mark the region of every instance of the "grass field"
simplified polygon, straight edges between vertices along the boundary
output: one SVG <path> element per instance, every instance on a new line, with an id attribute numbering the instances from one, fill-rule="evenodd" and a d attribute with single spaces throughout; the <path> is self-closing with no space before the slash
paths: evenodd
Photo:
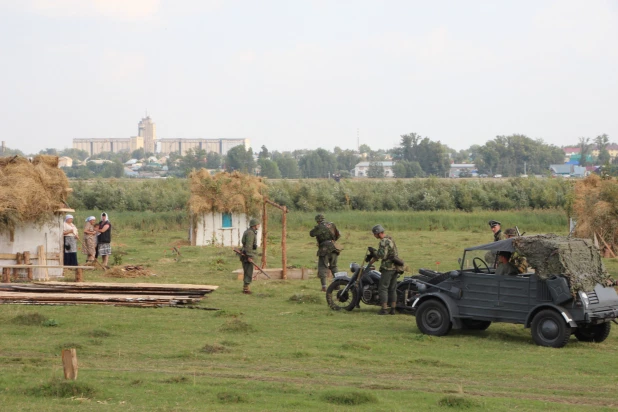
<path id="1" fill-rule="evenodd" d="M 204 300 L 201 306 L 221 309 L 212 311 L 170 308 L 148 309 L 83 306 L 59 307 L 3 305 L 0 314 L 0 403 L 2 411 L 97 411 L 306 410 L 359 411 L 470 410 L 614 410 L 618 405 L 616 358 L 618 354 L 618 327 L 602 344 L 580 343 L 573 338 L 563 350 L 534 346 L 529 331 L 518 325 L 494 324 L 485 332 L 454 332 L 440 339 L 420 334 L 411 315 L 376 316 L 377 307 L 363 307 L 347 314 L 328 310 L 317 280 L 255 281 L 251 297 L 240 294 L 242 285 L 231 272 L 241 264 L 228 248 L 186 246 L 186 229 L 167 218 L 169 230 L 158 230 L 163 225 L 134 229 L 141 215 L 115 215 L 114 252 L 121 252 L 123 264 L 146 264 L 157 276 L 133 281 L 217 284 L 221 287 Z M 397 242 L 401 254 L 413 271 L 421 267 L 444 270 L 455 267 L 462 247 L 492 240 L 485 221 L 492 217 L 526 223 L 519 226 L 530 233 L 550 231 L 566 234 L 565 219 L 555 211 L 536 217 L 526 211 L 496 214 L 425 214 L 419 222 L 405 214 L 326 214 L 328 218 L 340 223 L 344 236 L 340 267 L 362 259 L 366 247 L 377 243 L 368 230 L 380 217 Z M 315 244 L 307 234 L 312 214 L 291 215 L 287 257 L 291 265 L 315 268 Z M 63 382 L 60 352 L 63 347 L 77 347 L 80 371 L 75 385 Z M 279 266 L 280 252 L 275 250 L 281 237 L 274 220 L 269 241 L 269 267 Z M 87 280 L 118 281 L 87 272 Z M 605 261 L 611 273 L 618 274 L 618 264 L 613 260 Z M 448 226 L 426 227 L 427 222 L 445 222 L 452 219 Z M 41 321 L 53 319 L 58 326 L 43 326 Z M 180 259 L 172 253 L 173 246 L 180 247 Z M 144 221 L 157 222 L 159 217 L 151 215 Z"/>

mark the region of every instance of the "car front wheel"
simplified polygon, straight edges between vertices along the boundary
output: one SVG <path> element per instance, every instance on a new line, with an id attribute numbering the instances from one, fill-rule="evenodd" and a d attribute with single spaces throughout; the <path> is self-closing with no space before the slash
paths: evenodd
<path id="1" fill-rule="evenodd" d="M 607 322 L 601 324 L 593 325 L 587 325 L 578 327 L 575 331 L 574 334 L 579 341 L 588 342 L 594 342 L 598 343 L 602 342 L 609 336 L 611 328 L 611 323 Z"/>
<path id="2" fill-rule="evenodd" d="M 564 347 L 567 344 L 571 334 L 571 328 L 565 321 L 561 314 L 552 309 L 545 309 L 537 313 L 532 320 L 531 329 L 532 337 L 536 344 L 542 346 L 558 348 Z"/>
<path id="3" fill-rule="evenodd" d="M 441 336 L 448 334 L 452 327 L 452 323 L 447 309 L 444 304 L 434 299 L 423 302 L 418 308 L 416 314 L 416 320 L 417 326 L 421 332 L 428 335 Z"/>

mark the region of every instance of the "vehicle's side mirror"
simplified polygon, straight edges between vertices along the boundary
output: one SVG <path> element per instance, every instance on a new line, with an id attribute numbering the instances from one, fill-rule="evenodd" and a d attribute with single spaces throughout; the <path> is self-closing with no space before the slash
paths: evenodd
<path id="1" fill-rule="evenodd" d="M 454 270 L 449 273 L 450 278 L 456 278 L 460 276 L 460 272 L 456 270 Z"/>

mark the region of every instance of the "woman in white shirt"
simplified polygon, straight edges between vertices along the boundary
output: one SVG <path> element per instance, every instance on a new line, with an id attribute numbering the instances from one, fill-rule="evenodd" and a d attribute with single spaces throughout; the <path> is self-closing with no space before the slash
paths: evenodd
<path id="1" fill-rule="evenodd" d="M 65 216 L 64 228 L 63 232 L 64 238 L 64 266 L 78 266 L 77 255 L 77 240 L 79 239 L 77 227 L 73 223 L 73 216 L 69 214 Z"/>

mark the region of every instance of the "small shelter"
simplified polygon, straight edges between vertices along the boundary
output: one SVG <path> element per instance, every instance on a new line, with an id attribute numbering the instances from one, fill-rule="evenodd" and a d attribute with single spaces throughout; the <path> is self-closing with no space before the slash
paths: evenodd
<path id="1" fill-rule="evenodd" d="M 215 245 L 233 247 L 240 246 L 243 233 L 249 226 L 250 219 L 260 217 L 263 198 L 261 191 L 266 185 L 257 177 L 236 172 L 231 173 L 223 172 L 213 176 L 206 169 L 200 169 L 192 172 L 189 176 L 190 182 L 190 192 L 189 207 L 191 227 L 189 236 L 191 245 L 196 246 Z M 257 237 L 259 246 L 261 237 L 261 227 Z"/>
<path id="2" fill-rule="evenodd" d="M 63 233 L 64 213 L 74 211 L 67 208 L 66 200 L 70 190 L 68 181 L 63 171 L 58 168 L 59 159 L 55 156 L 36 156 L 31 161 L 24 157 L 15 156 L 0 158 L 0 264 L 10 265 L 35 263 L 39 265 L 63 265 Z M 14 269 L 13 277 L 25 277 L 37 279 L 62 276 L 63 269 L 34 268 L 36 269 Z"/>

